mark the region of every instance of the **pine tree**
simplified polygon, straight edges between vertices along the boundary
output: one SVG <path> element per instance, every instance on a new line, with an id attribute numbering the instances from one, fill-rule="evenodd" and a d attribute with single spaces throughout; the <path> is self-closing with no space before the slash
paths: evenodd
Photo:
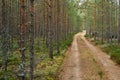
<path id="1" fill-rule="evenodd" d="M 8 15 L 7 12 L 7 1 L 6 0 L 2 0 L 2 36 L 1 34 L 2 42 L 2 47 L 1 45 L 2 52 L 3 56 L 2 54 L 3 60 L 2 59 L 3 63 L 3 67 L 4 75 L 4 79 L 7 80 L 7 70 L 8 60 L 7 62 L 8 58 L 7 56 L 8 50 L 8 28 L 7 23 L 8 25 L 7 18 L 8 18 L 7 15 Z"/>
<path id="2" fill-rule="evenodd" d="M 30 0 L 30 10 L 31 20 L 30 33 L 30 80 L 34 80 L 34 21 L 35 23 L 34 18 L 35 17 L 34 14 L 35 16 L 34 9 L 34 0 Z"/>

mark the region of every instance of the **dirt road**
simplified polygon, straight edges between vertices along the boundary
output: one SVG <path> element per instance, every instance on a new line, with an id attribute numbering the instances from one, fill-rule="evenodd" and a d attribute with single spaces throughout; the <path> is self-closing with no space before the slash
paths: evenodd
<path id="1" fill-rule="evenodd" d="M 65 55 L 65 59 L 64 59 L 62 67 L 60 76 L 60 80 L 120 80 L 120 67 L 116 66 L 114 62 L 110 60 L 108 56 L 97 47 L 92 45 L 89 41 L 86 40 L 84 36 L 86 34 L 83 32 L 81 33 L 79 33 L 75 35 L 71 46 L 68 50 Z"/>

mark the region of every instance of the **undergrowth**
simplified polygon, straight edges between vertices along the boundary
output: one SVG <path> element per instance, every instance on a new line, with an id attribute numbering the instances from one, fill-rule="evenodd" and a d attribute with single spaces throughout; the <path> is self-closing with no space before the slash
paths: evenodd
<path id="1" fill-rule="evenodd" d="M 64 54 L 66 50 L 71 44 L 73 36 L 73 35 L 70 36 L 68 36 L 66 40 L 63 42 L 61 42 L 60 54 L 57 54 L 56 48 L 56 44 L 54 44 L 54 58 L 55 59 L 51 60 L 48 55 L 48 50 L 43 41 L 42 39 L 39 43 L 37 39 L 36 38 L 34 47 L 35 53 L 35 58 L 34 79 L 37 80 L 58 80 L 58 74 L 60 66 L 62 63 L 64 56 Z M 21 55 L 18 48 L 19 48 L 18 44 L 16 43 L 14 43 L 12 52 L 9 52 L 8 55 L 8 72 L 6 73 L 8 73 L 7 77 L 8 75 L 8 80 L 17 80 L 21 78 L 17 77 L 17 74 L 19 70 L 19 68 L 21 61 L 20 55 Z M 30 57 L 29 48 L 29 44 L 28 46 L 27 44 L 25 53 L 26 57 L 26 64 L 25 62 L 27 73 L 26 78 L 29 80 L 29 55 Z M 2 68 L 3 61 L 2 60 L 2 54 L 0 51 L 0 80 L 4 80 L 3 76 L 4 74 L 4 72 Z"/>
<path id="2" fill-rule="evenodd" d="M 120 45 L 115 44 L 115 42 L 108 43 L 104 41 L 102 44 L 100 40 L 96 40 L 92 39 L 89 35 L 84 36 L 95 45 L 99 46 L 103 51 L 109 55 L 110 55 L 110 58 L 115 62 L 120 65 Z"/>
<path id="3" fill-rule="evenodd" d="M 102 46 L 103 51 L 110 55 L 111 59 L 116 62 L 116 63 L 120 65 L 120 45 L 108 45 L 103 47 Z"/>

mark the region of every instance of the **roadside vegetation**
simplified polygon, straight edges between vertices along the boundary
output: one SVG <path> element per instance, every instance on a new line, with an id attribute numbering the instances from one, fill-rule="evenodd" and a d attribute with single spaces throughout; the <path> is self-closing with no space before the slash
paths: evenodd
<path id="1" fill-rule="evenodd" d="M 111 59 L 119 65 L 120 65 L 120 45 L 116 43 L 109 44 L 106 42 L 101 43 L 101 41 L 99 40 L 94 40 L 94 38 L 88 35 L 84 36 L 95 45 L 99 47 L 106 53 L 110 56 Z"/>

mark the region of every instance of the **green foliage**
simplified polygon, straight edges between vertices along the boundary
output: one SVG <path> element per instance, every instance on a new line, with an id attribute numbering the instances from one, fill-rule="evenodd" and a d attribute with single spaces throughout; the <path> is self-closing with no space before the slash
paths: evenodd
<path id="1" fill-rule="evenodd" d="M 19 63 L 19 59 L 16 57 L 13 56 L 9 58 L 8 61 L 9 65 L 19 64 L 17 63 Z"/>
<path id="2" fill-rule="evenodd" d="M 118 54 L 118 52 L 115 52 L 111 54 L 111 59 L 113 59 L 116 63 L 120 64 L 120 49 Z"/>
<path id="3" fill-rule="evenodd" d="M 72 39 L 67 39 L 64 44 L 67 46 L 65 47 L 67 47 L 71 45 Z"/>
<path id="4" fill-rule="evenodd" d="M 48 54 L 46 50 L 47 48 L 43 42 L 44 41 L 40 40 L 40 45 L 36 44 L 39 42 L 36 40 L 35 41 L 35 46 L 34 44 L 35 54 L 35 80 L 45 79 L 46 80 L 56 80 L 57 76 L 58 77 L 57 73 L 58 75 L 59 68 L 62 62 L 64 56 L 63 55 L 65 49 L 69 46 L 70 46 L 70 45 L 72 41 L 72 36 L 73 35 L 69 36 L 65 42 L 65 43 L 60 44 L 65 46 L 61 49 L 60 53 L 61 52 L 60 54 L 55 53 L 55 49 L 54 52 L 54 59 L 52 60 L 48 58 Z M 21 60 L 20 59 L 20 53 L 18 49 L 14 49 L 16 50 L 13 50 L 13 52 L 9 52 L 8 55 L 8 64 L 9 76 L 9 80 L 16 80 L 16 78 L 12 78 L 17 76 L 14 73 L 16 68 L 18 67 Z M 25 50 L 26 56 L 26 69 L 29 65 L 29 48 L 28 46 L 26 52 Z M 0 75 L 3 75 L 4 73 L 1 69 L 0 71 Z M 2 64 L 2 59 L 0 59 L 0 67 Z M 0 80 L 3 80 L 3 76 L 0 76 Z M 29 76 L 27 72 L 27 77 L 29 80 Z M 17 46 L 15 45 L 17 44 L 13 45 L 13 46 Z M 14 71 L 13 69 L 14 67 Z"/>
<path id="5" fill-rule="evenodd" d="M 63 56 L 56 56 L 55 55 L 54 60 L 52 60 L 48 58 L 44 59 L 43 61 L 38 64 L 37 65 L 35 69 L 35 76 L 39 76 L 40 77 L 36 77 L 40 79 L 45 78 L 45 80 L 55 80 L 57 76 L 57 73 L 62 62 L 63 58 Z"/>
<path id="6" fill-rule="evenodd" d="M 9 53 L 8 60 L 8 64 L 11 65 L 19 64 L 20 60 L 18 57 L 19 51 L 14 51 L 13 53 Z"/>
<path id="7" fill-rule="evenodd" d="M 66 41 L 64 41 L 61 45 L 61 50 L 63 50 L 67 48 L 71 45 L 73 38 L 71 34 L 70 36 L 68 36 Z"/>
<path id="8" fill-rule="evenodd" d="M 85 37 L 88 38 L 92 38 L 90 35 L 86 34 Z"/>
<path id="9" fill-rule="evenodd" d="M 103 51 L 109 54 L 112 60 L 119 64 L 120 64 L 120 46 L 118 45 L 107 45 L 109 46 L 102 47 Z"/>
<path id="10" fill-rule="evenodd" d="M 101 79 L 103 78 L 104 74 L 102 71 L 98 71 L 98 73 Z"/>
<path id="11" fill-rule="evenodd" d="M 101 40 L 93 40 L 95 41 L 95 45 L 101 45 L 106 43 L 104 42 L 99 41 Z"/>

